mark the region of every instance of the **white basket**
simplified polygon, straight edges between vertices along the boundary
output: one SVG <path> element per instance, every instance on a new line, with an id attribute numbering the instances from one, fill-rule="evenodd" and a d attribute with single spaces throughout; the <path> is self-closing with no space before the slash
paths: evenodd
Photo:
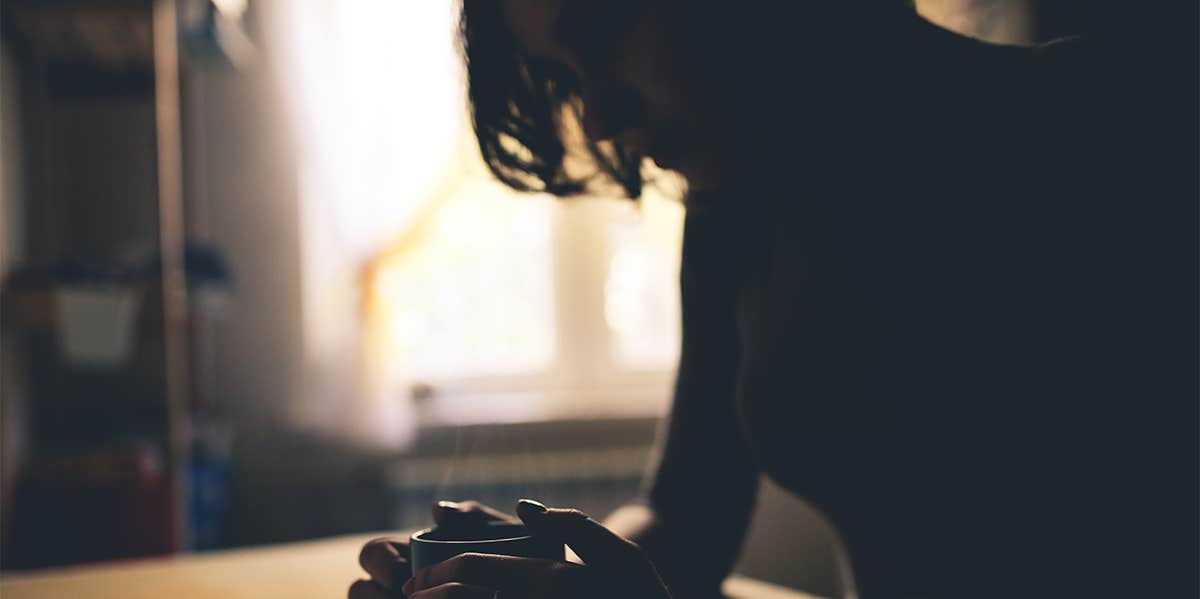
<path id="1" fill-rule="evenodd" d="M 133 351 L 134 333 L 141 294 L 137 289 L 126 286 L 73 285 L 60 287 L 56 290 L 55 305 L 59 349 L 66 361 L 72 365 L 105 368 L 117 368 L 127 363 Z"/>

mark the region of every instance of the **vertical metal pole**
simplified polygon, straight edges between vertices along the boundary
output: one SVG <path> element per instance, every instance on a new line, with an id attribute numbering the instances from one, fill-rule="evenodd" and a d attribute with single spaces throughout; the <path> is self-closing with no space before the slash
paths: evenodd
<path id="1" fill-rule="evenodd" d="M 155 0 L 153 6 L 153 31 L 159 227 L 163 308 L 164 358 L 167 408 L 167 445 L 169 470 L 174 494 L 175 551 L 187 547 L 189 496 L 187 472 L 190 443 L 188 393 L 189 388 L 186 287 L 184 267 L 184 222 L 179 64 L 176 7 L 176 0 Z"/>

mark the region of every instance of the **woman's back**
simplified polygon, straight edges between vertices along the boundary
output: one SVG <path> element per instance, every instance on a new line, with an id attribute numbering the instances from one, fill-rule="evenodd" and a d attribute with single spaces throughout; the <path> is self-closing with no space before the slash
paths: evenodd
<path id="1" fill-rule="evenodd" d="M 684 290 L 725 302 L 738 329 L 737 399 L 744 434 L 756 466 L 827 513 L 845 537 L 864 596 L 987 596 L 1012 592 L 1077 596 L 1091 587 L 1108 595 L 1194 587 L 1196 472 L 1196 186 L 1169 162 L 1195 156 L 1193 148 L 1172 146 L 1161 114 L 1147 114 L 1156 101 L 1123 56 L 1078 39 L 1035 49 L 992 48 L 922 25 L 907 72 L 872 117 L 807 127 L 802 152 L 778 143 L 762 169 L 787 176 L 764 186 L 748 183 L 714 205 L 696 202 L 689 215 L 688 244 L 686 270 L 714 269 L 714 252 L 737 251 L 738 260 L 720 260 L 729 287 Z"/>

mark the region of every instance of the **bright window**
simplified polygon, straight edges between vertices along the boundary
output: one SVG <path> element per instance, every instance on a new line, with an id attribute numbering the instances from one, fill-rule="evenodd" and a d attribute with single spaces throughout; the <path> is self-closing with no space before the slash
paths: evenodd
<path id="1" fill-rule="evenodd" d="M 456 422 L 660 414 L 668 397 L 679 346 L 678 270 L 683 206 L 651 192 L 640 203 L 604 198 L 555 199 L 542 195 L 518 194 L 491 180 L 471 178 L 446 197 L 427 220 L 376 262 L 371 290 L 377 357 L 397 397 L 409 396 L 414 387 L 431 396 L 422 413 L 427 421 Z"/>
<path id="2" fill-rule="evenodd" d="M 467 123 L 464 79 L 454 37 L 458 3 L 453 0 L 396 1 L 390 0 L 280 2 L 286 92 L 295 117 L 301 163 L 305 332 L 306 353 L 315 373 L 307 419 L 320 426 L 332 412 L 351 413 L 354 425 L 336 424 L 338 431 L 358 427 L 379 439 L 401 439 L 416 420 L 460 422 L 660 413 L 668 398 L 679 341 L 677 276 L 683 210 L 667 186 L 638 203 L 595 197 L 563 200 L 511 191 L 488 176 Z"/>
<path id="3" fill-rule="evenodd" d="M 552 220 L 552 207 L 548 198 L 515 196 L 498 184 L 482 181 L 467 183 L 438 208 L 430 229 L 409 251 L 402 250 L 381 262 L 373 291 L 381 305 L 381 320 L 373 326 L 383 327 L 385 359 L 394 362 L 395 372 L 415 378 L 441 380 L 488 376 L 518 375 L 544 371 L 550 367 L 555 355 Z"/>

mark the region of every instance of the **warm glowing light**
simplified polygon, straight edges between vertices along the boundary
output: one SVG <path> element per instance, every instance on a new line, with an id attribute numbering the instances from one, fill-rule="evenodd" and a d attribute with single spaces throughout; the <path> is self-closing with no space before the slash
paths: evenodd
<path id="1" fill-rule="evenodd" d="M 289 81 L 299 101 L 297 119 L 308 190 L 324 227 L 335 226 L 340 241 L 359 257 L 367 256 L 402 231 L 433 197 L 437 188 L 445 183 L 457 161 L 465 105 L 460 60 L 456 52 L 451 23 L 455 4 L 449 0 L 355 0 L 323 3 L 320 10 L 298 6 L 288 11 L 292 18 L 287 29 L 293 54 Z"/>
<path id="2" fill-rule="evenodd" d="M 247 8 L 247 0 L 212 0 L 214 6 L 224 15 L 232 19 L 240 19 L 244 14 Z"/>
<path id="3" fill-rule="evenodd" d="M 637 369 L 672 368 L 677 360 L 680 335 L 678 280 L 679 251 L 682 238 L 683 210 L 679 203 L 662 199 L 652 189 L 643 200 L 634 218 L 616 219 L 608 224 L 608 244 L 611 249 L 604 291 L 605 320 L 613 339 L 614 357 L 618 362 Z"/>
<path id="4" fill-rule="evenodd" d="M 437 409 L 450 420 L 541 418 L 553 413 L 657 412 L 665 400 L 679 345 L 678 267 L 683 215 L 676 187 L 650 188 L 641 203 L 588 201 L 600 211 L 541 195 L 517 193 L 494 180 L 483 166 L 466 120 L 463 75 L 454 37 L 456 0 L 313 0 L 278 3 L 288 18 L 280 33 L 288 43 L 284 92 L 291 101 L 300 157 L 306 351 L 313 360 L 335 362 L 363 346 L 368 391 L 361 414 L 368 427 L 393 416 L 398 405 L 415 419 L 408 392 L 416 382 L 437 389 Z M 493 403 L 486 411 L 471 403 L 484 394 Z M 234 11 L 245 0 L 227 0 L 227 8 Z"/>
<path id="5" fill-rule="evenodd" d="M 440 206 L 437 217 L 419 245 L 383 259 L 373 293 L 382 313 L 379 319 L 386 333 L 385 350 L 404 376 L 442 379 L 537 372 L 550 367 L 555 349 L 553 249 L 550 236 L 552 199 L 515 194 L 492 180 L 467 181 Z"/>

